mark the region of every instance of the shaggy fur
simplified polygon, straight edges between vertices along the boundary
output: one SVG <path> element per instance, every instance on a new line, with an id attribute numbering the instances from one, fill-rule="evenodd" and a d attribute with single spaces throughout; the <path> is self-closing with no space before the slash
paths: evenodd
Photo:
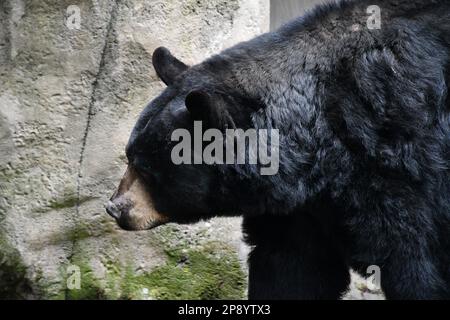
<path id="1" fill-rule="evenodd" d="M 381 285 L 388 299 L 450 299 L 450 123 L 449 110 L 450 4 L 443 0 L 364 0 L 339 2 L 323 6 L 275 31 L 238 45 L 193 67 L 186 66 L 161 49 L 155 53 L 154 62 L 159 75 L 169 86 L 160 97 L 151 102 L 140 117 L 127 148 L 127 157 L 145 179 L 157 210 L 176 222 L 189 223 L 215 216 L 244 215 L 243 229 L 251 246 L 249 298 L 254 299 L 338 299 L 348 288 L 350 267 L 365 273 L 370 264 L 381 267 Z M 175 128 L 193 128 L 193 118 L 185 107 L 186 95 L 195 90 L 207 93 L 216 102 L 206 107 L 203 120 L 212 127 L 275 128 L 280 130 L 280 172 L 274 176 L 260 176 L 258 165 L 187 165 L 175 166 L 170 161 L 171 134 Z M 367 9 L 371 4 L 381 7 L 382 27 L 379 31 L 366 29 Z"/>

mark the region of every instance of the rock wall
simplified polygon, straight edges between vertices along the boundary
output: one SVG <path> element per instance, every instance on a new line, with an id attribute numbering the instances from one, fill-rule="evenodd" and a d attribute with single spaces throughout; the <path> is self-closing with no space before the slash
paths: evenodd
<path id="1" fill-rule="evenodd" d="M 302 15 L 316 5 L 325 2 L 320 0 L 271 0 L 270 17 L 270 29 L 275 30 L 283 24 L 290 20 Z"/>
<path id="2" fill-rule="evenodd" d="M 187 62 L 193 64 L 226 47 L 269 29 L 269 0 L 51 0 L 2 0 L 0 4 L 0 298 L 46 298 L 53 299 L 116 298 L 238 298 L 244 297 L 245 271 L 242 263 L 246 250 L 240 240 L 240 221 L 235 219 L 219 219 L 189 227 L 170 225 L 151 232 L 129 233 L 120 231 L 104 213 L 103 204 L 113 192 L 125 168 L 124 148 L 133 125 L 144 105 L 164 88 L 151 66 L 151 54 L 156 47 L 163 45 Z"/>

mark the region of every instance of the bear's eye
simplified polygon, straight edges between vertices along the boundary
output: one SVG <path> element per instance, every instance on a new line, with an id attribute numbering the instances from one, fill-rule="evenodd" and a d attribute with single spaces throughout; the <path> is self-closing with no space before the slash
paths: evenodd
<path id="1" fill-rule="evenodd" d="M 146 160 L 138 158 L 135 158 L 133 162 L 133 165 L 137 172 L 143 176 L 145 177 L 146 176 L 150 175 L 151 171 L 151 168 L 149 164 Z"/>

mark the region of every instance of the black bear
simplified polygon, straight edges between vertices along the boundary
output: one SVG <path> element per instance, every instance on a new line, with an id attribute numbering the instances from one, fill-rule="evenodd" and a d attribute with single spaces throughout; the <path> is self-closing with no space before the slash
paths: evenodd
<path id="1" fill-rule="evenodd" d="M 339 299 L 348 288 L 350 267 L 364 274 L 369 266 L 380 266 L 381 286 L 388 299 L 450 299 L 450 69 L 450 2 L 445 0 L 362 0 L 339 2 L 321 6 L 277 30 L 231 48 L 197 65 L 189 67 L 161 47 L 154 52 L 153 63 L 158 75 L 168 88 L 146 107 L 135 126 L 126 150 L 129 168 L 117 191 L 105 208 L 125 230 L 145 230 L 168 222 L 191 223 L 216 216 L 242 216 L 245 239 L 252 248 L 249 258 L 249 299 Z M 262 163 L 174 163 L 173 150 L 177 145 L 172 133 L 180 128 L 194 136 L 198 121 L 207 129 L 227 130 L 232 129 L 277 130 L 279 166 L 276 174 L 261 175 Z"/>

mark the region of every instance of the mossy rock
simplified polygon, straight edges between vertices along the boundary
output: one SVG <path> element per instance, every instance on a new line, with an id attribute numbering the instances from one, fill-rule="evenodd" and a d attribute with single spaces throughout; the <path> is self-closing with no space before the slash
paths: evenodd
<path id="1" fill-rule="evenodd" d="M 122 298 L 129 299 L 142 298 L 142 292 L 148 290 L 149 298 L 167 300 L 198 300 L 243 299 L 245 295 L 246 277 L 242 270 L 236 254 L 226 245 L 219 243 L 209 243 L 200 248 L 190 249 L 174 249 L 168 251 L 168 262 L 163 266 L 156 268 L 150 273 L 139 275 L 134 275 L 131 270 L 127 270 L 122 294 Z"/>
<path id="2" fill-rule="evenodd" d="M 68 288 L 65 293 L 65 299 L 70 300 L 100 300 L 108 298 L 102 285 L 100 280 L 95 277 L 92 270 L 89 265 L 89 264 L 83 261 L 72 261 L 73 265 L 78 267 L 80 272 L 80 288 L 70 289 Z M 66 282 L 67 280 L 69 275 L 66 275 Z"/>
<path id="3" fill-rule="evenodd" d="M 11 247 L 5 238 L 2 236 L 0 230 L 0 299 L 21 299 L 25 298 L 32 293 L 31 287 L 26 277 L 26 268 L 22 261 L 21 257 L 18 251 Z"/>
<path id="4" fill-rule="evenodd" d="M 246 276 L 236 255 L 230 247 L 221 243 L 211 242 L 199 247 L 190 249 L 176 248 L 167 250 L 167 260 L 166 264 L 156 268 L 150 272 L 136 273 L 132 264 L 124 266 L 117 262 L 110 261 L 103 263 L 107 269 L 106 279 L 97 279 L 88 263 L 81 261 L 72 261 L 72 263 L 80 268 L 81 274 L 81 289 L 67 290 L 65 295 L 66 299 L 82 300 L 87 299 L 123 299 L 127 300 L 138 299 L 183 300 L 210 300 L 229 299 L 236 300 L 245 298 Z"/>

